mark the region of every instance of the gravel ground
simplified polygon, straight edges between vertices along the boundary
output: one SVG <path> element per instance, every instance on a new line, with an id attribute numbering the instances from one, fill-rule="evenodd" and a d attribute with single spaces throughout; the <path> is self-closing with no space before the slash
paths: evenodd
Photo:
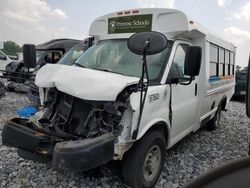
<path id="1" fill-rule="evenodd" d="M 250 129 L 250 121 L 245 114 L 245 106 L 243 102 L 232 101 L 227 104 L 228 111 L 223 113 L 221 121 L 221 125 L 216 131 L 210 132 L 205 130 L 201 130 L 188 136 L 168 151 L 165 160 L 163 172 L 156 186 L 158 188 L 162 187 L 171 188 L 181 187 L 211 168 L 221 165 L 228 161 L 247 155 Z M 48 164 L 42 164 L 22 159 L 17 156 L 16 149 L 2 146 L 0 142 L 0 187 L 48 187 L 105 187 L 126 187 L 122 183 L 120 176 L 120 162 L 112 162 L 106 165 L 96 169 L 81 173 L 75 173 L 63 171 L 57 171 Z M 16 114 L 16 110 L 28 103 L 28 99 L 23 94 L 9 93 L 0 101 L 0 130 L 6 120 Z"/>

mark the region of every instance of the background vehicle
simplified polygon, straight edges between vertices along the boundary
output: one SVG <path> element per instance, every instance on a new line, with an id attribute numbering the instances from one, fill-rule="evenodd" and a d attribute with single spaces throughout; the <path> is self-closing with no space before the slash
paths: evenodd
<path id="1" fill-rule="evenodd" d="M 4 70 L 5 70 L 6 66 L 12 61 L 9 57 L 0 50 L 0 70 Z M 2 75 L 2 72 L 0 71 L 0 75 Z"/>
<path id="2" fill-rule="evenodd" d="M 74 46 L 58 61 L 58 64 L 68 65 L 70 66 L 74 64 L 75 62 L 80 56 L 83 53 L 90 47 L 93 45 L 94 39 L 92 38 L 87 38 L 85 39 Z M 27 95 L 29 99 L 34 105 L 39 106 L 40 106 L 39 91 L 37 86 L 34 83 L 30 85 L 29 90 Z"/>
<path id="3" fill-rule="evenodd" d="M 27 80 L 28 80 L 32 77 L 34 77 L 33 72 L 48 63 L 54 64 L 58 62 L 58 61 L 71 47 L 80 42 L 80 40 L 70 39 L 55 39 L 36 46 L 36 65 L 37 63 L 36 69 L 32 69 L 28 70 L 24 65 L 24 61 L 13 61 L 10 63 L 6 65 L 6 70 L 4 74 L 4 77 L 9 79 L 9 81 L 13 81 L 19 83 L 23 83 Z"/>
<path id="4" fill-rule="evenodd" d="M 246 94 L 246 88 L 247 78 L 247 74 L 246 70 L 238 70 L 240 71 L 236 71 L 236 80 L 235 91 L 234 96 L 245 96 Z"/>
<path id="5" fill-rule="evenodd" d="M 58 64 L 69 65 L 73 65 L 83 52 L 84 52 L 93 45 L 94 45 L 94 38 L 92 37 L 88 38 L 87 38 L 82 41 L 71 48 L 63 57 L 58 63 Z"/>
<path id="6" fill-rule="evenodd" d="M 67 66 L 59 64 L 48 64 L 42 67 L 37 73 L 35 83 L 39 88 L 40 100 L 43 105 L 43 109 L 29 120 L 18 118 L 11 119 L 5 125 L 2 132 L 3 144 L 17 147 L 19 155 L 25 158 L 30 158 L 34 154 L 51 159 L 53 166 L 60 169 L 81 171 L 90 169 L 112 160 L 122 160 L 122 173 L 125 183 L 133 187 L 153 187 L 160 175 L 165 155 L 165 149 L 171 147 L 187 135 L 206 125 L 210 130 L 214 130 L 219 124 L 221 112 L 226 106 L 227 101 L 231 98 L 234 92 L 234 66 L 235 46 L 229 42 L 224 41 L 178 10 L 166 9 L 140 9 L 138 10 L 128 10 L 116 12 L 97 18 L 91 25 L 89 34 L 95 38 L 95 44 L 82 54 L 72 66 Z"/>

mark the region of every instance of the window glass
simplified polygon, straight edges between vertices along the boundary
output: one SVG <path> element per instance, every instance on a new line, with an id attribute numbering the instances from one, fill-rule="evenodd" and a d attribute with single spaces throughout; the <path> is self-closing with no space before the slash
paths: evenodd
<path id="1" fill-rule="evenodd" d="M 230 60 L 230 52 L 227 50 L 225 50 L 225 76 L 230 75 L 230 64 L 229 66 Z"/>
<path id="2" fill-rule="evenodd" d="M 177 82 L 184 82 L 189 80 L 190 78 L 189 76 L 185 75 L 184 74 L 184 66 L 186 51 L 189 45 L 187 44 L 179 44 L 176 48 L 175 53 L 172 64 L 170 70 L 167 80 L 167 83 L 172 80 L 175 79 L 179 81 Z"/>
<path id="3" fill-rule="evenodd" d="M 218 76 L 218 70 L 217 72 L 218 65 L 217 67 L 218 59 L 218 48 L 219 50 L 218 46 L 216 46 L 212 44 L 210 44 L 210 76 Z"/>
<path id="4" fill-rule="evenodd" d="M 46 51 L 42 50 L 36 50 L 36 62 L 38 62 L 42 56 Z"/>
<path id="5" fill-rule="evenodd" d="M 178 65 L 178 70 L 180 78 L 183 78 L 184 76 L 184 64 L 186 52 L 186 50 L 188 47 L 188 45 L 184 44 L 179 45 L 177 46 L 173 62 L 174 63 L 175 63 L 177 67 Z"/>
<path id="6" fill-rule="evenodd" d="M 217 63 L 210 63 L 210 76 L 217 76 Z"/>
<path id="7" fill-rule="evenodd" d="M 185 81 L 190 78 L 184 74 L 184 66 L 186 51 L 188 47 L 188 45 L 186 44 L 179 44 L 176 49 L 174 58 L 172 64 L 171 68 L 171 72 L 173 73 L 172 77 L 177 78 L 178 78 L 180 82 L 183 81 Z"/>
<path id="8" fill-rule="evenodd" d="M 230 65 L 230 75 L 234 75 L 234 65 Z"/>
<path id="9" fill-rule="evenodd" d="M 219 76 L 223 76 L 225 74 L 223 72 L 224 68 L 224 64 L 220 63 L 219 66 Z"/>
<path id="10" fill-rule="evenodd" d="M 220 48 L 219 53 L 219 63 L 223 63 L 224 65 L 224 49 L 222 48 Z"/>
<path id="11" fill-rule="evenodd" d="M 230 70 L 230 65 L 229 64 L 225 64 L 225 76 L 226 76 L 230 75 L 229 68 Z"/>
<path id="12" fill-rule="evenodd" d="M 0 57 L 5 57 L 5 56 L 0 50 Z"/>
<path id="13" fill-rule="evenodd" d="M 232 52 L 230 52 L 230 75 L 234 75 L 234 70 L 235 58 L 235 54 Z"/>
<path id="14" fill-rule="evenodd" d="M 223 76 L 224 74 L 224 69 L 225 57 L 225 53 L 224 55 L 225 50 L 222 48 L 220 48 L 219 51 L 219 64 L 220 62 L 219 67 L 219 76 Z"/>
<path id="15" fill-rule="evenodd" d="M 212 44 L 210 46 L 210 62 L 212 62 L 217 63 L 218 61 L 218 47 Z"/>
<path id="16" fill-rule="evenodd" d="M 226 50 L 225 53 L 225 63 L 228 64 L 229 64 L 230 58 L 230 54 L 228 50 Z"/>
<path id="17" fill-rule="evenodd" d="M 69 50 L 61 59 L 58 63 L 61 64 L 67 65 L 71 65 L 75 63 L 76 61 L 84 51 L 83 46 L 76 46 L 78 47 L 74 47 Z"/>
<path id="18" fill-rule="evenodd" d="M 7 58 L 0 50 L 0 60 L 7 60 Z"/>
<path id="19" fill-rule="evenodd" d="M 53 63 L 57 63 L 60 58 L 61 58 L 62 54 L 59 52 L 54 52 L 52 55 L 52 61 Z"/>
<path id="20" fill-rule="evenodd" d="M 234 53 L 232 52 L 230 52 L 230 64 L 235 64 L 235 60 Z"/>
<path id="21" fill-rule="evenodd" d="M 103 71 L 112 72 L 128 76 L 137 77 L 141 77 L 142 57 L 143 56 L 132 53 L 127 46 L 127 40 L 115 39 L 117 40 L 106 40 L 98 42 L 97 44 L 91 47 L 82 54 L 77 60 L 73 66 L 83 66 L 86 68 L 95 69 Z M 156 80 L 161 74 L 161 72 L 165 66 L 171 51 L 172 46 L 172 42 L 170 40 L 167 48 L 161 52 L 157 54 L 147 56 L 147 63 L 149 76 L 150 80 Z"/>
<path id="22" fill-rule="evenodd" d="M 50 63 L 53 64 L 57 62 L 60 58 L 61 57 L 61 53 L 59 52 L 50 52 L 45 56 L 44 60 L 46 63 Z"/>

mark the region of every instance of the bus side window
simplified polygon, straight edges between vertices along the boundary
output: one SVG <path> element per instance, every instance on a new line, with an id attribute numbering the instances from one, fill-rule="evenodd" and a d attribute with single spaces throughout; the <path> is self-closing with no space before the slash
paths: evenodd
<path id="1" fill-rule="evenodd" d="M 190 79 L 188 76 L 184 75 L 184 66 L 186 51 L 189 45 L 187 44 L 179 44 L 176 49 L 172 64 L 170 70 L 167 80 L 167 84 L 168 83 L 172 80 L 174 79 L 176 80 L 177 78 L 179 83 L 187 81 Z"/>

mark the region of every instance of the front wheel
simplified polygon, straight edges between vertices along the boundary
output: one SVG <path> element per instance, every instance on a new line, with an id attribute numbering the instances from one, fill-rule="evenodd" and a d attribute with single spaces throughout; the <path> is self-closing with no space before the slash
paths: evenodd
<path id="1" fill-rule="evenodd" d="M 159 178 L 163 167 L 165 154 L 166 142 L 163 133 L 156 131 L 150 131 L 129 150 L 125 155 L 123 160 L 122 173 L 123 179 L 126 184 L 134 188 L 149 188 L 154 186 Z"/>

